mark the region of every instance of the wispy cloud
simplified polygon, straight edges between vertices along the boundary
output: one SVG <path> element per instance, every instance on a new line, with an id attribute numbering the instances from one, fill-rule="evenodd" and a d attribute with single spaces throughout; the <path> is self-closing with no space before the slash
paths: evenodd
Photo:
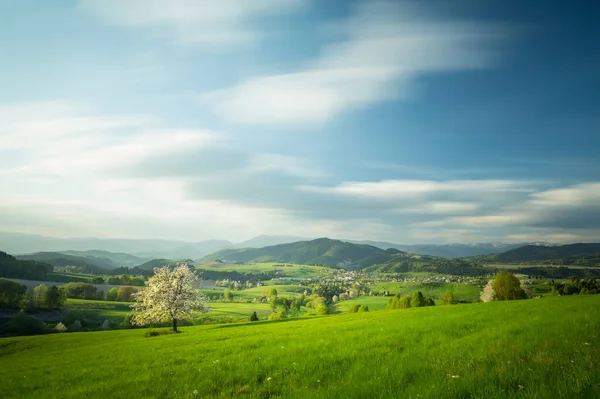
<path id="1" fill-rule="evenodd" d="M 305 4 L 304 0 L 189 0 L 79 0 L 82 10 L 96 14 L 111 23 L 127 27 L 149 29 L 156 36 L 180 44 L 221 45 L 237 45 L 259 40 L 262 34 L 256 20 L 263 16 L 285 13 L 297 10 Z"/>
<path id="2" fill-rule="evenodd" d="M 487 67 L 493 59 L 495 46 L 501 37 L 497 30 L 467 22 L 441 20 L 425 15 L 417 6 L 402 2 L 382 1 L 360 2 L 353 16 L 341 26 L 347 40 L 326 46 L 320 56 L 300 69 L 293 72 L 250 79 L 236 86 L 206 95 L 206 101 L 214 103 L 216 112 L 223 117 L 238 123 L 257 124 L 280 124 L 321 125 L 351 108 L 364 107 L 379 101 L 410 96 L 413 82 L 416 78 L 431 72 L 458 70 Z"/>

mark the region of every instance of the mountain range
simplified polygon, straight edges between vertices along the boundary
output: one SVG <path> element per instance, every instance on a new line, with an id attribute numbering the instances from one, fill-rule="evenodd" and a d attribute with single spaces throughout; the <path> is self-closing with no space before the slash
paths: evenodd
<path id="1" fill-rule="evenodd" d="M 78 252 L 84 252 L 94 250 L 130 254 L 140 258 L 193 259 L 198 259 L 223 249 L 260 248 L 270 246 L 311 240 L 303 237 L 268 235 L 259 236 L 249 240 L 236 243 L 224 240 L 210 240 L 195 242 L 153 239 L 79 238 L 61 238 L 24 234 L 0 232 L 0 248 L 12 254 L 30 254 L 36 252 L 60 252 L 74 256 Z M 410 253 L 443 257 L 448 258 L 457 258 L 498 253 L 532 243 L 515 243 L 511 244 L 497 243 L 453 244 L 421 244 L 409 245 L 378 241 L 340 240 L 350 243 L 368 245 L 382 249 L 391 248 Z M 546 243 L 533 243 L 537 245 L 553 245 Z M 121 266 L 130 266 L 127 262 Z"/>

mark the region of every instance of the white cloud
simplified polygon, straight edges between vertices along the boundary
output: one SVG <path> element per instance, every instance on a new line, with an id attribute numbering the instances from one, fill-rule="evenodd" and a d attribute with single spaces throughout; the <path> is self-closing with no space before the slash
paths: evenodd
<path id="1" fill-rule="evenodd" d="M 122 26 L 151 29 L 177 43 L 187 44 L 228 45 L 247 43 L 260 39 L 261 32 L 253 23 L 259 16 L 290 12 L 296 10 L 304 5 L 305 0 L 80 0 L 81 9 L 96 14 L 110 22 Z"/>
<path id="2" fill-rule="evenodd" d="M 384 180 L 373 182 L 345 182 L 333 187 L 303 186 L 298 188 L 307 191 L 318 192 L 357 197 L 364 197 L 384 199 L 410 198 L 424 196 L 439 193 L 454 193 L 472 195 L 487 193 L 528 192 L 532 191 L 528 182 L 504 180 L 452 180 L 446 181 L 424 180 Z"/>
<path id="3" fill-rule="evenodd" d="M 463 22 L 451 22 L 422 17 L 415 8 L 405 3 L 386 1 L 361 2 L 356 14 L 343 27 L 348 40 L 327 46 L 318 58 L 301 69 L 294 72 L 251 79 L 236 86 L 206 95 L 205 99 L 215 104 L 215 109 L 218 114 L 237 123 L 317 125 L 325 123 L 344 111 L 392 98 L 403 98 L 410 95 L 411 84 L 417 77 L 429 72 L 487 67 L 493 53 L 492 40 L 497 39 L 499 34 L 489 28 Z"/>

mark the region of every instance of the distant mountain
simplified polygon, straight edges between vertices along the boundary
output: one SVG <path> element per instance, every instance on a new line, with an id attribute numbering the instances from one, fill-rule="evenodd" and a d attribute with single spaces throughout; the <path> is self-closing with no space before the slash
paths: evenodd
<path id="1" fill-rule="evenodd" d="M 94 258 L 69 255 L 57 252 L 39 252 L 34 254 L 24 255 L 18 255 L 14 258 L 25 261 L 32 261 L 39 262 L 51 265 L 55 267 L 73 266 L 77 266 L 82 268 L 84 272 L 89 273 L 101 274 L 113 269 L 120 267 L 109 259 L 105 258 Z"/>
<path id="2" fill-rule="evenodd" d="M 234 244 L 231 248 L 259 248 L 263 247 L 289 243 L 309 240 L 306 238 L 290 236 L 281 236 L 277 235 L 273 236 L 267 235 L 262 235 L 257 237 L 244 241 Z"/>
<path id="3" fill-rule="evenodd" d="M 49 264 L 39 262 L 32 260 L 20 260 L 0 250 L 0 277 L 25 279 L 38 280 L 46 280 L 48 273 L 53 272 L 53 266 Z"/>
<path id="4" fill-rule="evenodd" d="M 12 254 L 27 254 L 39 252 L 85 251 L 94 250 L 107 251 L 115 253 L 123 253 L 145 258 L 198 258 L 221 249 L 231 247 L 233 243 L 223 240 L 212 240 L 196 242 L 190 242 L 170 240 L 150 239 L 110 239 L 88 238 L 59 238 L 36 235 L 0 232 L 0 248 Z"/>
<path id="5" fill-rule="evenodd" d="M 152 257 L 140 257 L 124 253 L 115 253 L 107 251 L 98 250 L 76 251 L 70 250 L 68 251 L 60 251 L 61 254 L 86 258 L 94 262 L 105 263 L 108 265 L 113 263 L 117 267 L 134 267 L 142 264 L 152 259 Z"/>
<path id="6" fill-rule="evenodd" d="M 557 246 L 527 245 L 498 254 L 476 257 L 472 258 L 487 263 L 516 262 L 544 261 L 551 260 L 557 260 L 565 258 L 582 257 L 596 255 L 600 255 L 600 243 L 579 243 Z"/>
<path id="7" fill-rule="evenodd" d="M 451 244 L 415 244 L 411 245 L 405 244 L 396 244 L 387 242 L 347 240 L 348 242 L 371 245 L 384 249 L 393 248 L 410 253 L 448 258 L 458 258 L 499 253 L 530 244 L 528 243 L 514 243 L 510 244 L 498 243 Z M 545 243 L 541 245 L 553 245 Z"/>

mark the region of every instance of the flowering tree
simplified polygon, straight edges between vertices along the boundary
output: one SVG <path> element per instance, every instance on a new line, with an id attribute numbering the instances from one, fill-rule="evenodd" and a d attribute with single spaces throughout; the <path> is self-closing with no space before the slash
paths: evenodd
<path id="1" fill-rule="evenodd" d="M 133 324 L 140 325 L 156 322 L 172 321 L 173 331 L 177 333 L 177 320 L 192 317 L 195 312 L 206 312 L 210 311 L 207 298 L 198 290 L 198 279 L 186 265 L 177 266 L 172 272 L 168 267 L 154 268 L 154 275 L 148 279 L 146 288 L 133 295 L 135 302 L 132 306 L 134 313 L 132 319 Z"/>
<path id="2" fill-rule="evenodd" d="M 480 295 L 480 297 L 481 301 L 486 302 L 491 302 L 495 300 L 496 298 L 496 294 L 493 286 L 494 280 L 492 279 L 493 280 L 489 280 L 487 284 L 484 288 Z"/>

